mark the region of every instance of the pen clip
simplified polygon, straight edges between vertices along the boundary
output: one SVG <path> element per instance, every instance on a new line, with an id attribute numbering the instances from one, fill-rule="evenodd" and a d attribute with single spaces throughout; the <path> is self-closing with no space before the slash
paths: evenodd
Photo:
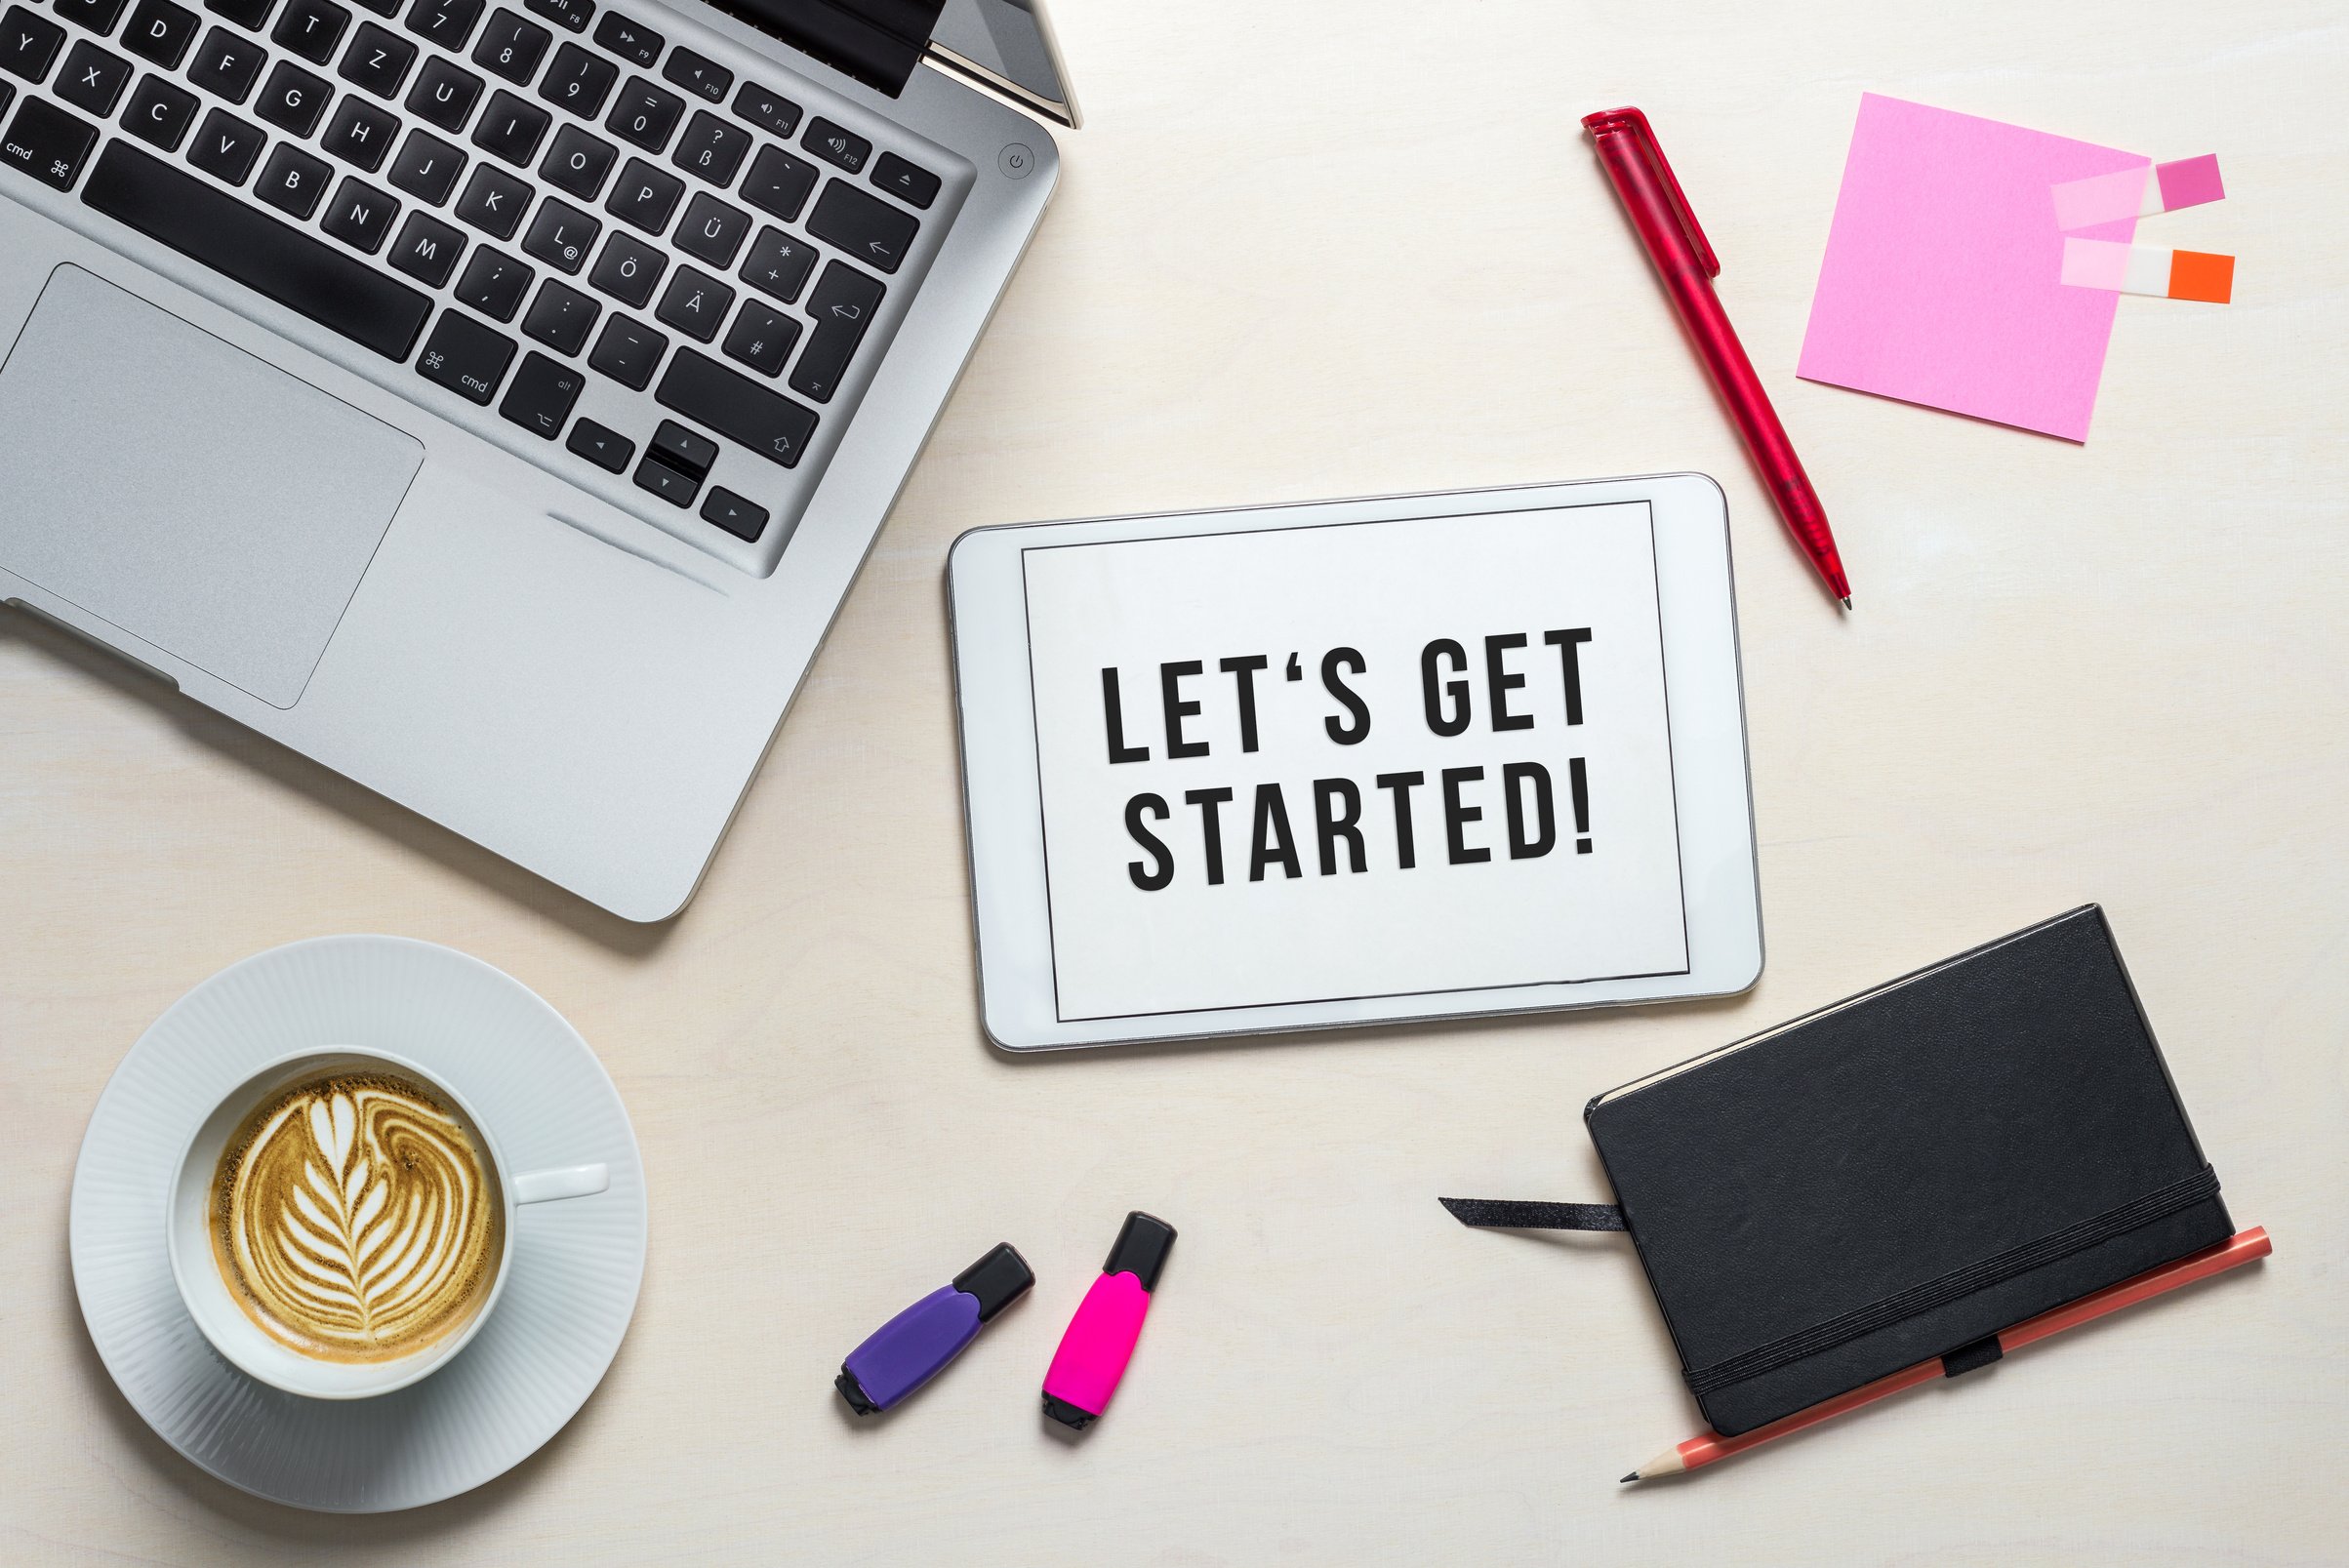
<path id="1" fill-rule="evenodd" d="M 1630 135 L 1661 178 L 1677 219 L 1707 276 L 1718 276 L 1721 268 L 1642 110 L 1630 105 L 1585 116 L 1582 123 L 1595 136 L 1610 133 Z"/>

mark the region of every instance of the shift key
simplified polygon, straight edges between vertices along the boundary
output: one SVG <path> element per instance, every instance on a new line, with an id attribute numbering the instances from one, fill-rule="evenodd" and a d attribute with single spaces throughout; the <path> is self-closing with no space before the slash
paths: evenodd
<path id="1" fill-rule="evenodd" d="M 859 344 L 870 326 L 884 294 L 883 284 L 836 261 L 827 265 L 806 307 L 816 326 L 788 382 L 790 387 L 817 402 L 829 402 L 836 392 Z"/>
<path id="2" fill-rule="evenodd" d="M 661 405 L 788 468 L 797 465 L 818 423 L 817 414 L 695 351 L 680 347 L 654 394 Z"/>

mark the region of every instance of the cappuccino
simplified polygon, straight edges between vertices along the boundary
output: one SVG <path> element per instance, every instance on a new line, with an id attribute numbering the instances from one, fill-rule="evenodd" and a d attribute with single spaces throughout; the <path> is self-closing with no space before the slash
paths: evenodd
<path id="1" fill-rule="evenodd" d="M 212 1179 L 207 1211 L 215 1263 L 243 1312 L 269 1337 L 304 1355 L 338 1362 L 381 1362 L 406 1357 L 465 1329 L 490 1294 L 506 1244 L 503 1197 L 489 1153 L 463 1115 L 430 1086 L 386 1068 L 371 1066 L 322 1072 L 273 1092 L 244 1117 L 227 1141 Z"/>

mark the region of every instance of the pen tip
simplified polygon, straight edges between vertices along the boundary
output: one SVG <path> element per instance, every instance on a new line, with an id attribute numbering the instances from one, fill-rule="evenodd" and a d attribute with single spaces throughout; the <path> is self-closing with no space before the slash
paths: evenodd
<path id="1" fill-rule="evenodd" d="M 1845 595 L 1841 598 L 1841 603 L 1842 607 L 1844 611 L 1849 612 L 1853 609 L 1853 603 L 1852 599 L 1849 595 Z"/>
<path id="2" fill-rule="evenodd" d="M 1640 1479 L 1639 1472 L 1635 1471 L 1624 1476 L 1619 1479 L 1619 1484 L 1629 1483 L 1634 1482 Z"/>

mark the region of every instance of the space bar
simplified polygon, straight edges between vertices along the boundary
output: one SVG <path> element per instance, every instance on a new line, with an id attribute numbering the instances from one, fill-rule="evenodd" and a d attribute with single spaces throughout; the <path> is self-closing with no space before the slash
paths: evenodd
<path id="1" fill-rule="evenodd" d="M 221 192 L 119 140 L 106 145 L 82 191 L 83 202 L 335 332 L 393 360 L 404 360 L 431 311 L 430 298 L 360 263 L 327 245 Z"/>

